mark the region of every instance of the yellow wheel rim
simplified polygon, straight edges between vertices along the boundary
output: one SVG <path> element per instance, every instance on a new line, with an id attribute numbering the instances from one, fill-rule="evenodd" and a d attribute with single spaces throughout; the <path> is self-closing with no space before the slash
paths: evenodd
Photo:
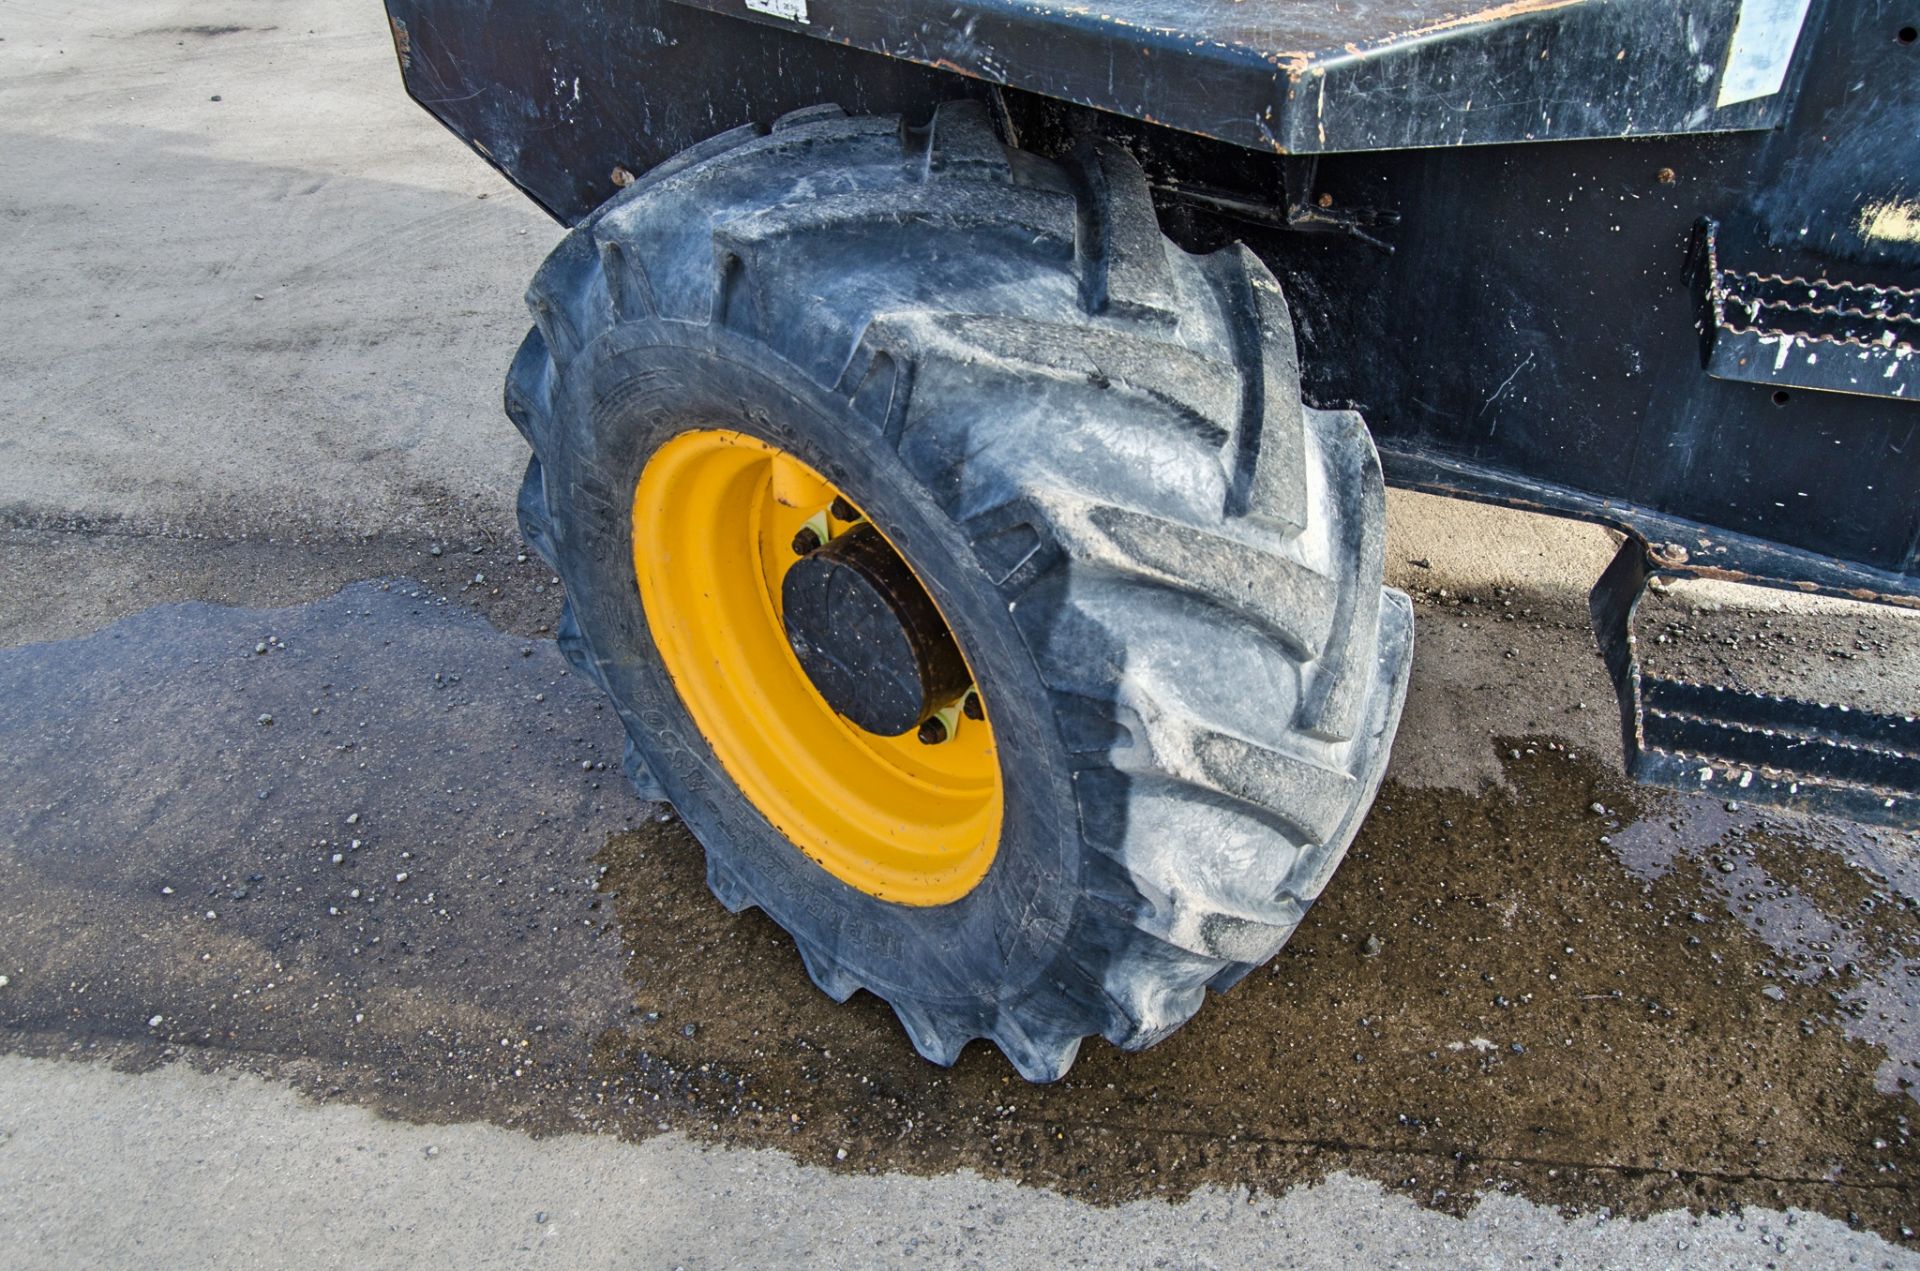
<path id="1" fill-rule="evenodd" d="M 935 906 L 962 898 L 985 876 L 997 850 L 1003 803 L 1001 778 L 988 710 L 978 720 L 947 712 L 952 734 L 939 744 L 866 732 L 835 712 L 815 688 L 788 643 L 782 616 L 782 578 L 796 558 L 792 542 L 809 523 L 839 533 L 851 525 L 828 512 L 839 492 L 810 467 L 776 447 L 736 431 L 698 430 L 676 436 L 650 458 L 636 487 L 633 509 L 635 576 L 654 643 L 684 705 L 727 773 L 763 816 L 804 853 L 841 881 L 873 897 L 908 905 Z"/>

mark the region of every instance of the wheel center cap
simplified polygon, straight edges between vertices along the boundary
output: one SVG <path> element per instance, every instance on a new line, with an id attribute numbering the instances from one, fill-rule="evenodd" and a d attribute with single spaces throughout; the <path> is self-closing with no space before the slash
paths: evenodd
<path id="1" fill-rule="evenodd" d="M 786 572 L 782 584 L 783 622 L 790 645 L 816 691 L 837 712 L 862 729 L 883 736 L 900 736 L 914 729 L 967 687 L 971 676 L 952 636 L 934 603 L 911 570 L 880 533 L 864 522 L 801 558 Z"/>

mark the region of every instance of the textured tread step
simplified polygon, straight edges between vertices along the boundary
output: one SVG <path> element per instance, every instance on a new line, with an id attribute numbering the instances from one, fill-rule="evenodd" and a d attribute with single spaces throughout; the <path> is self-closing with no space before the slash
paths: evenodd
<path id="1" fill-rule="evenodd" d="M 910 331 L 925 350 L 969 362 L 993 359 L 1017 364 L 1059 380 L 1102 390 L 1113 388 L 1136 391 L 1173 408 L 1199 441 L 1217 449 L 1226 443 L 1239 409 L 1239 375 L 1234 367 L 1211 356 L 1121 330 L 1071 328 L 1062 323 L 985 314 L 921 313 L 887 313 L 874 318 L 874 334 L 896 337 Z"/>
<path id="2" fill-rule="evenodd" d="M 1303 659 L 1316 658 L 1325 647 L 1339 611 L 1339 589 L 1331 579 L 1286 557 L 1262 551 L 1222 534 L 1200 532 L 1182 524 L 1104 505 L 1091 510 L 1089 520 L 1117 550 L 1116 563 L 1155 574 L 1164 583 L 1205 597 L 1211 603 L 1228 606 L 1260 623 Z"/>
<path id="3" fill-rule="evenodd" d="M 994 129 L 989 112 L 982 103 L 967 101 L 945 103 L 938 107 L 927 131 L 923 180 L 938 181 L 957 178 L 970 181 L 1011 183 L 1014 179 L 1012 165 L 1007 151 Z"/>
<path id="4" fill-rule="evenodd" d="M 1067 243 L 1072 240 L 1072 201 L 1066 196 L 1046 191 L 1010 188 L 983 182 L 948 181 L 939 185 L 832 195 L 729 218 L 716 223 L 714 238 L 717 248 L 743 255 L 767 244 L 802 234 L 863 231 L 876 224 L 891 226 L 917 224 L 1004 233 L 1022 231 Z"/>
<path id="5" fill-rule="evenodd" d="M 1110 313 L 1149 320 L 1158 325 L 1172 325 L 1181 305 L 1167 257 L 1167 243 L 1156 218 L 1146 177 L 1132 157 L 1111 141 L 1096 141 L 1082 148 L 1077 157 L 1088 192 L 1082 211 L 1078 263 L 1084 307 L 1092 314 Z"/>
<path id="6" fill-rule="evenodd" d="M 1278 284 L 1266 266 L 1243 245 L 1236 244 L 1209 257 L 1212 274 L 1221 291 L 1243 359 L 1253 368 L 1244 381 L 1240 426 L 1235 430 L 1232 490 L 1227 509 L 1230 515 L 1256 517 L 1286 531 L 1306 526 L 1305 411 L 1298 394 L 1299 370 L 1291 317 Z"/>
<path id="7" fill-rule="evenodd" d="M 1333 741 L 1354 737 L 1363 713 L 1363 700 L 1368 684 L 1375 676 L 1384 590 L 1348 587 L 1340 593 L 1335 642 L 1325 649 L 1301 709 L 1301 723 L 1312 735 Z M 1350 492 L 1356 505 L 1346 509 L 1341 521 L 1342 535 L 1333 547 L 1342 560 L 1336 571 L 1348 577 L 1385 557 L 1385 489 L 1377 454 L 1360 416 L 1352 412 L 1309 412 L 1308 418 L 1328 459 L 1336 487 Z"/>

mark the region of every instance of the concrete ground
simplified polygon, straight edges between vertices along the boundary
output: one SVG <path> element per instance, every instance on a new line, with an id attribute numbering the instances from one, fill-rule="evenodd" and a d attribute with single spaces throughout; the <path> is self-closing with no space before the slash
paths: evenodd
<path id="1" fill-rule="evenodd" d="M 949 1072 L 922 1064 L 872 998 L 836 1007 L 811 990 L 778 929 L 706 898 L 697 844 L 618 782 L 618 730 L 552 650 L 558 587 L 518 545 L 510 509 L 525 451 L 498 407 L 500 375 L 526 324 L 518 295 L 558 231 L 403 96 L 378 5 L 330 0 L 176 0 L 87 10 L 16 0 L 0 12 L 0 561 L 0 1265 L 1304 1265 L 1915 1265 L 1913 1103 L 1920 1074 L 1920 853 L 1913 835 L 1645 791 L 1620 780 L 1614 710 L 1585 633 L 1581 598 L 1613 547 L 1605 531 L 1408 495 L 1392 499 L 1390 579 L 1416 596 L 1421 652 L 1390 780 L 1347 864 L 1286 951 L 1161 1047 L 1134 1057 L 1091 1045 L 1066 1081 L 1030 1089 L 978 1044 Z M 1666 668 L 1824 698 L 1920 707 L 1920 631 L 1908 616 L 1681 586 L 1648 602 L 1648 654 Z"/>

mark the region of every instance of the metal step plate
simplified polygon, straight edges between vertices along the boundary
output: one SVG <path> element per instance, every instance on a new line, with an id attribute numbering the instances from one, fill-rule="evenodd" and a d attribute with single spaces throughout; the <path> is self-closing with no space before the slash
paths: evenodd
<path id="1" fill-rule="evenodd" d="M 1706 219 L 1697 231 L 1693 269 L 1701 294 L 1707 371 L 1716 378 L 1895 398 L 1920 399 L 1920 290 L 1824 278 L 1810 279 L 1723 268 L 1716 222 Z"/>
<path id="2" fill-rule="evenodd" d="M 1589 602 L 1596 636 L 1619 698 L 1626 767 L 1635 779 L 1672 788 L 1898 826 L 1920 825 L 1920 719 L 1647 675 L 1639 665 L 1632 621 L 1651 571 L 1643 543 L 1629 537 L 1593 591 Z"/>

